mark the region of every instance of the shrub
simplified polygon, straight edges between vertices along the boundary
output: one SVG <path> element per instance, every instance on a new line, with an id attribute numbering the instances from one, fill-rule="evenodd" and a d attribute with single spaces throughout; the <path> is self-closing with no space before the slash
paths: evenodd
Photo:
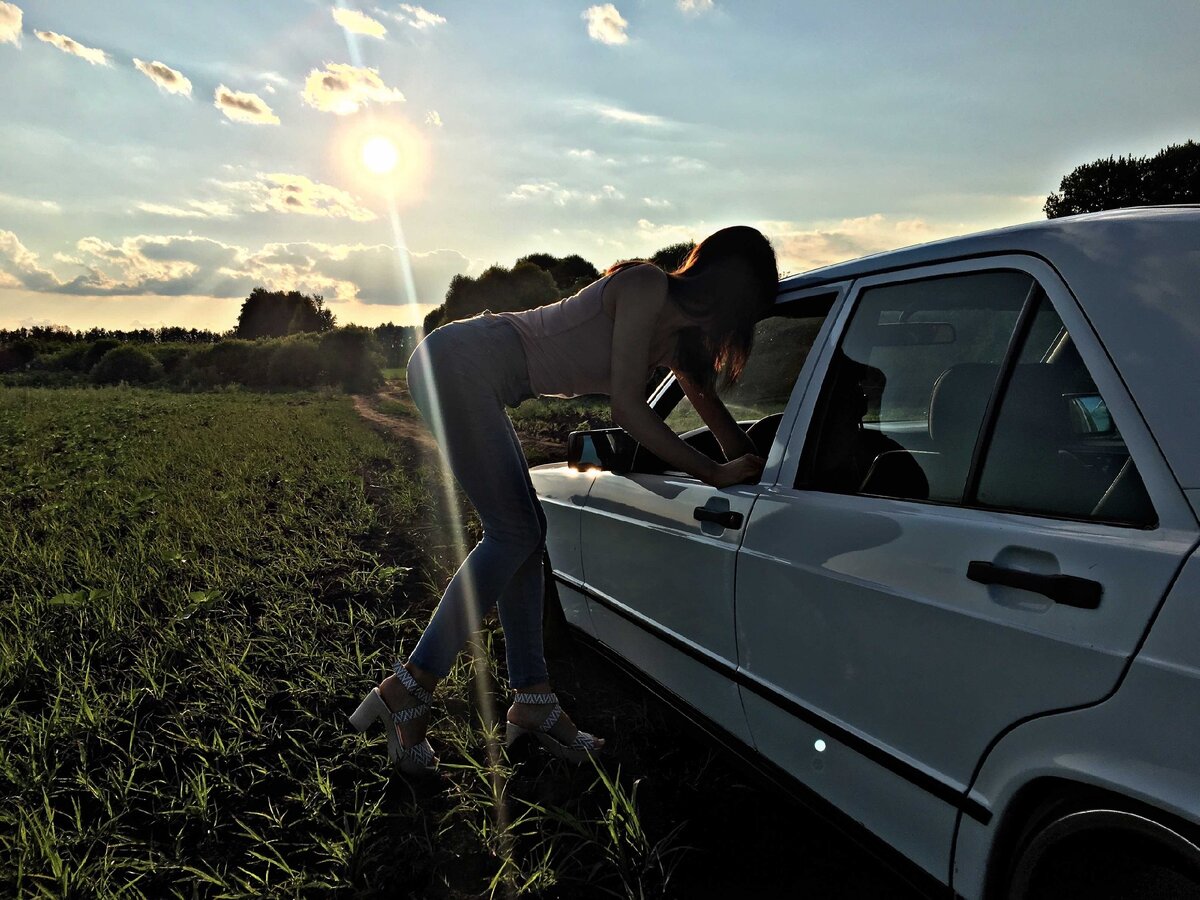
<path id="1" fill-rule="evenodd" d="M 44 357 L 45 367 L 52 371 L 85 373 L 90 369 L 87 360 L 92 345 L 81 343 L 68 346 L 54 353 Z"/>
<path id="2" fill-rule="evenodd" d="M 294 338 L 276 342 L 267 367 L 267 382 L 272 386 L 282 387 L 309 388 L 315 385 L 321 377 L 321 354 L 315 342 L 301 338 Z"/>
<path id="3" fill-rule="evenodd" d="M 139 347 L 128 344 L 124 344 L 107 351 L 91 371 L 91 379 L 98 384 L 115 384 L 123 381 L 131 383 L 144 383 L 161 379 L 163 375 L 163 367 L 150 353 Z"/>
<path id="4" fill-rule="evenodd" d="M 260 371 L 266 366 L 260 366 L 256 343 L 251 341 L 236 339 L 227 339 L 195 351 L 188 357 L 189 368 L 196 370 L 208 369 L 212 372 L 196 380 L 210 384 L 235 382 L 248 385 L 260 383 Z"/>
<path id="5" fill-rule="evenodd" d="M 157 344 L 146 347 L 147 351 L 158 360 L 163 367 L 164 373 L 169 376 L 175 374 L 180 368 L 184 361 L 193 350 L 190 346 L 178 344 Z"/>
<path id="6" fill-rule="evenodd" d="M 364 326 L 350 325 L 323 334 L 320 339 L 319 348 L 322 364 L 329 383 L 337 385 L 350 392 L 360 392 L 373 391 L 383 383 L 382 367 L 382 356 L 371 331 Z"/>
<path id="7" fill-rule="evenodd" d="M 90 372 L 103 356 L 113 349 L 122 345 L 117 339 L 103 338 L 92 342 L 88 347 L 83 359 L 83 371 Z"/>
<path id="8" fill-rule="evenodd" d="M 24 368 L 36 357 L 36 349 L 30 340 L 19 339 L 0 346 L 0 372 L 6 372 Z"/>

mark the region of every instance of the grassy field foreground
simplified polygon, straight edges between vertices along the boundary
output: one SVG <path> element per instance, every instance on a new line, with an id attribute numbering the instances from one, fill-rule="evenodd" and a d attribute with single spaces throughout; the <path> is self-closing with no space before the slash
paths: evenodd
<path id="1" fill-rule="evenodd" d="M 475 673 L 467 662 L 452 674 L 438 701 L 447 721 L 438 733 L 448 776 L 439 784 L 416 788 L 387 771 L 381 731 L 366 740 L 347 729 L 346 712 L 426 621 L 435 593 L 429 572 L 399 563 L 424 558 L 411 541 L 438 537 L 435 495 L 402 448 L 361 423 L 345 397 L 314 395 L 174 394 L 138 389 L 68 390 L 0 390 L 0 549 L 0 894 L 31 896 L 475 896 L 493 889 L 552 889 L 559 849 L 582 878 L 580 850 L 592 834 L 571 812 L 523 807 L 508 815 L 501 774 L 489 765 L 474 698 Z M 548 837 L 565 827 L 580 838 L 519 858 L 516 833 L 541 814 L 552 827 L 534 829 Z"/>
<path id="2" fill-rule="evenodd" d="M 413 877 L 418 851 L 396 852 L 406 842 L 427 837 L 403 833 L 406 819 L 391 802 L 376 750 L 346 732 L 342 704 L 385 665 L 378 648 L 396 646 L 412 623 L 405 568 L 383 561 L 369 544 L 384 544 L 391 524 L 415 520 L 429 495 L 395 448 L 361 425 L 344 398 L 306 394 L 270 397 L 238 394 L 177 395 L 144 390 L 5 390 L 0 396 L 0 678 L 0 894 L 192 896 L 194 884 L 223 896 L 295 892 L 305 887 L 353 888 L 358 892 Z M 387 488 L 375 506 L 367 502 L 363 479 Z"/>

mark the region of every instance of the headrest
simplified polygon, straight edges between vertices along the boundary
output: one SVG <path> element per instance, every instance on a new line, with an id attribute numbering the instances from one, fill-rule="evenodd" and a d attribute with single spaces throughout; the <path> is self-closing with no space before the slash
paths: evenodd
<path id="1" fill-rule="evenodd" d="M 957 445 L 969 442 L 973 445 L 998 373 L 998 365 L 986 363 L 960 363 L 946 369 L 935 381 L 930 400 L 928 425 L 930 436 L 937 446 Z"/>

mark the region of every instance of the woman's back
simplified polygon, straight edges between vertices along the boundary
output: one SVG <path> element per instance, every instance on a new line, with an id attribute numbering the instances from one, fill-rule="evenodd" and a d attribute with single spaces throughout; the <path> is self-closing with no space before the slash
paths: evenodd
<path id="1" fill-rule="evenodd" d="M 613 320 L 604 305 L 604 290 L 617 273 L 611 273 L 588 285 L 572 296 L 530 310 L 494 313 L 507 319 L 516 327 L 526 354 L 531 389 L 540 396 L 571 397 L 586 394 L 610 394 Z M 662 352 L 652 365 L 666 365 L 667 352 Z"/>

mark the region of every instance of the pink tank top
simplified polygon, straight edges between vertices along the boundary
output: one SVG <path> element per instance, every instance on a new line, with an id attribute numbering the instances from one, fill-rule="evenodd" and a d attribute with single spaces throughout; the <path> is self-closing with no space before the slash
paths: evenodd
<path id="1" fill-rule="evenodd" d="M 600 278 L 567 298 L 528 310 L 494 313 L 510 320 L 517 329 L 526 354 L 531 389 L 538 395 L 568 398 L 585 394 L 611 395 L 610 384 L 613 322 L 602 306 L 603 291 L 612 275 Z M 648 367 L 647 379 L 656 365 L 668 365 L 669 347 Z"/>

